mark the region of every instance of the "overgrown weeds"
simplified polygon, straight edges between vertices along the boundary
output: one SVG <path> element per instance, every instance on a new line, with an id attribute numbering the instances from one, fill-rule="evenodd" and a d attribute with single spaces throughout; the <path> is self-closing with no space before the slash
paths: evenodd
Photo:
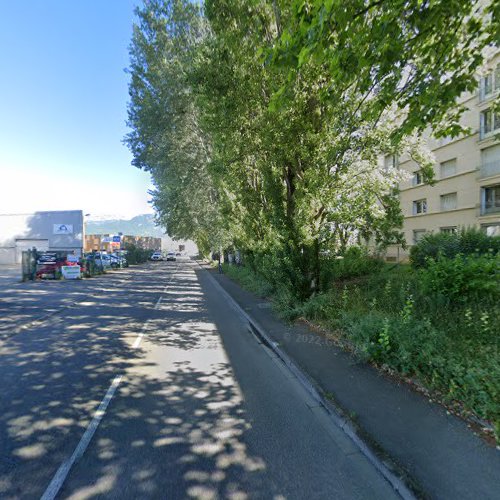
<path id="1" fill-rule="evenodd" d="M 416 378 L 423 384 L 439 392 L 443 400 L 492 423 L 496 439 L 500 440 L 500 255 L 487 250 L 481 255 L 457 253 L 449 258 L 438 252 L 437 258 L 427 257 L 423 267 L 388 265 L 370 257 L 359 250 L 352 250 L 341 259 L 333 259 L 323 264 L 323 278 L 328 285 L 322 293 L 314 295 L 304 302 L 299 302 L 282 287 L 272 286 L 264 277 L 244 267 L 229 267 L 226 272 L 249 290 L 272 299 L 277 311 L 287 319 L 303 317 L 331 330 L 339 331 L 363 359 L 392 369 L 407 377 Z"/>

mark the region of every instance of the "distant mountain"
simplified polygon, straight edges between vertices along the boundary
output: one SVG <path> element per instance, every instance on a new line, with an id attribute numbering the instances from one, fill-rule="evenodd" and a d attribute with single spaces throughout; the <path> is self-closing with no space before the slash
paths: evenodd
<path id="1" fill-rule="evenodd" d="M 153 214 L 142 214 L 129 219 L 86 220 L 86 234 L 117 234 L 120 232 L 125 235 L 142 236 L 165 237 L 165 232 L 163 228 L 155 225 Z"/>

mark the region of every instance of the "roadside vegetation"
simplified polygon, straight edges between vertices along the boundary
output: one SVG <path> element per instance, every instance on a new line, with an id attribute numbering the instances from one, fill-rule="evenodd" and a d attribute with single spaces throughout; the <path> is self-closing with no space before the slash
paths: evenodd
<path id="1" fill-rule="evenodd" d="M 129 245 L 125 245 L 123 249 L 126 250 L 126 257 L 129 264 L 133 265 L 147 262 L 151 255 L 152 250 L 148 250 L 139 248 L 135 245 L 131 244 L 127 244 Z"/>
<path id="2" fill-rule="evenodd" d="M 324 291 L 313 295 L 305 301 L 299 301 L 288 293 L 282 277 L 274 274 L 266 259 L 253 259 L 244 266 L 224 266 L 227 274 L 255 293 L 271 298 L 280 314 L 290 320 L 302 317 L 325 328 L 353 350 L 361 358 L 394 371 L 438 392 L 439 398 L 462 414 L 469 414 L 490 422 L 496 436 L 500 440 L 500 237 L 487 237 L 482 231 L 470 229 L 454 234 L 430 234 L 411 249 L 411 265 L 387 264 L 359 247 L 350 247 L 341 258 L 324 257 L 322 278 Z"/>
<path id="3" fill-rule="evenodd" d="M 133 154 L 133 165 L 150 173 L 153 181 L 152 200 L 159 221 L 174 239 L 193 239 L 203 255 L 235 248 L 244 256 L 245 266 L 232 271 L 251 288 L 271 296 L 287 317 L 303 316 L 341 330 L 362 356 L 422 380 L 498 424 L 498 369 L 493 367 L 499 357 L 492 340 L 498 327 L 498 307 L 494 302 L 496 286 L 492 269 L 499 263 L 493 253 L 468 252 L 464 241 L 428 241 L 422 255 L 412 254 L 412 267 L 390 267 L 352 246 L 368 240 L 378 250 L 393 244 L 405 244 L 402 231 L 403 220 L 397 187 L 406 175 L 391 158 L 409 156 L 426 184 L 433 185 L 435 160 L 426 142 L 424 131 L 437 139 L 471 133 L 460 125 L 465 108 L 457 102 L 465 92 L 476 93 L 480 74 L 499 45 L 499 3 L 493 0 L 374 1 L 270 0 L 206 0 L 201 4 L 187 0 L 150 0 L 138 9 L 130 48 L 128 125 L 131 131 L 124 140 Z"/>

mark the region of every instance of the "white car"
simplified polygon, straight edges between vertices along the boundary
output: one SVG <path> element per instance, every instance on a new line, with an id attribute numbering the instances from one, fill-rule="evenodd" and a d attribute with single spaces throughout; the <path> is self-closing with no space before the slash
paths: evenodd
<path id="1" fill-rule="evenodd" d="M 156 251 L 151 255 L 150 260 L 153 261 L 162 261 L 163 259 L 163 257 L 161 253 Z"/>
<path id="2" fill-rule="evenodd" d="M 169 261 L 176 261 L 176 256 L 175 252 L 171 251 L 170 250 L 167 254 L 167 256 L 166 260 Z"/>

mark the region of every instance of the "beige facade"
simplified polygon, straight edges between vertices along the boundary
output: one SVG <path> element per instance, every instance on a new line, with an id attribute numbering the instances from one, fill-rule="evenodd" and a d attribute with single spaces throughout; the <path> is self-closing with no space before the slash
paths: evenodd
<path id="1" fill-rule="evenodd" d="M 475 95 L 468 96 L 462 101 L 468 108 L 462 119 L 462 124 L 471 128 L 472 134 L 452 139 L 437 140 L 429 137 L 428 143 L 436 158 L 435 169 L 436 182 L 432 187 L 422 183 L 418 165 L 408 158 L 401 157 L 398 167 L 410 173 L 410 179 L 400 183 L 400 198 L 402 211 L 405 218 L 403 229 L 407 244 L 411 245 L 427 232 L 454 231 L 458 228 L 473 226 L 482 228 L 490 234 L 500 235 L 500 139 L 500 116 L 495 116 L 490 110 L 492 103 L 500 92 L 500 52 L 491 60 L 489 73 L 481 78 L 480 91 Z M 400 247 L 392 246 L 387 251 L 387 260 L 406 260 L 409 254 Z"/>

